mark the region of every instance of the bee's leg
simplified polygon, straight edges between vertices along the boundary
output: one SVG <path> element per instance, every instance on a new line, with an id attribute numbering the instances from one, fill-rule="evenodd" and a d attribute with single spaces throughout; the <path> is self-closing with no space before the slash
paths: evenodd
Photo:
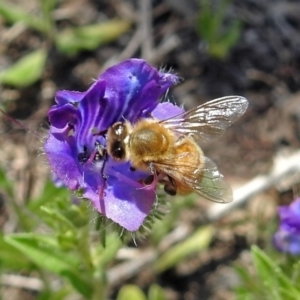
<path id="1" fill-rule="evenodd" d="M 143 180 L 143 184 L 145 185 L 149 185 L 153 183 L 154 179 L 154 175 L 149 175 L 148 177 Z"/>
<path id="2" fill-rule="evenodd" d="M 107 149 L 99 148 L 99 144 L 94 145 L 96 146 L 97 153 L 99 157 L 99 159 L 103 159 L 103 164 L 102 164 L 100 173 L 103 179 L 103 182 L 100 187 L 98 193 L 99 191 L 99 202 L 100 208 L 102 213 L 105 214 L 105 207 L 104 202 L 105 192 L 106 182 L 108 177 L 105 172 L 105 166 L 108 159 L 108 154 L 106 150 Z M 97 156 L 96 154 L 95 159 Z"/>
<path id="3" fill-rule="evenodd" d="M 175 196 L 177 192 L 177 190 L 176 183 L 172 177 L 168 176 L 167 176 L 169 180 L 169 181 L 165 183 L 164 190 L 166 193 L 172 196 Z"/>
<path id="4" fill-rule="evenodd" d="M 83 147 L 83 151 L 78 153 L 77 158 L 80 164 L 81 163 L 83 165 L 88 160 L 90 156 L 88 152 L 88 150 L 85 144 Z"/>
<path id="5" fill-rule="evenodd" d="M 95 145 L 96 154 L 94 158 L 95 161 L 99 161 L 103 159 L 105 160 L 103 161 L 107 160 L 107 154 L 108 156 L 106 148 L 98 141 L 97 142 L 96 140 Z"/>
<path id="6" fill-rule="evenodd" d="M 171 196 L 175 196 L 177 192 L 176 190 L 176 186 L 175 188 L 174 186 L 167 183 L 166 183 L 164 187 L 164 190 L 167 194 Z"/>
<path id="7" fill-rule="evenodd" d="M 155 190 L 156 186 L 158 182 L 158 177 L 159 173 L 155 170 L 154 165 L 151 161 L 149 164 L 150 172 L 152 173 L 141 182 L 144 184 L 144 188 L 148 190 Z"/>
<path id="8" fill-rule="evenodd" d="M 153 162 L 151 162 L 149 163 L 149 167 L 151 174 L 155 175 L 153 174 L 156 174 L 157 175 L 155 171 L 155 168 Z"/>
<path id="9" fill-rule="evenodd" d="M 108 159 L 108 155 L 106 150 L 104 150 L 103 154 L 104 160 L 103 158 L 103 163 L 101 167 L 101 172 L 100 170 L 102 178 L 106 181 L 107 177 L 105 173 L 104 174 L 105 166 L 105 165 Z"/>
<path id="10" fill-rule="evenodd" d="M 104 161 L 103 165 L 105 165 L 105 162 L 107 158 L 107 152 L 105 147 L 101 145 L 99 141 L 96 141 L 95 144 L 95 148 L 91 154 L 89 156 L 84 162 L 84 164 L 88 165 L 94 162 L 95 161 L 100 161 L 100 160 L 104 159 Z M 82 153 L 87 153 L 87 148 L 88 147 L 84 146 L 84 152 Z M 82 155 L 80 152 L 79 155 Z M 103 171 L 103 166 L 102 169 L 101 171 Z"/>

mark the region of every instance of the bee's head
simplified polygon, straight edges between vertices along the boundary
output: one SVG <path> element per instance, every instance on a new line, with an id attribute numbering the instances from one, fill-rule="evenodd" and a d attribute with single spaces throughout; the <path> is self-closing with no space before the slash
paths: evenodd
<path id="1" fill-rule="evenodd" d="M 126 146 L 124 141 L 125 139 L 128 135 L 128 128 L 127 123 L 119 122 L 117 122 L 110 127 L 107 132 L 107 149 L 108 153 L 113 159 L 117 161 L 121 161 L 126 159 Z"/>

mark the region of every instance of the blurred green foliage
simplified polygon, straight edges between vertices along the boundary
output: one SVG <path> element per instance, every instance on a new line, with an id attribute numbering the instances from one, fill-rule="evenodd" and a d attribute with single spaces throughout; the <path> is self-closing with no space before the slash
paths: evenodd
<path id="1" fill-rule="evenodd" d="M 22 23 L 28 28 L 36 31 L 43 35 L 44 43 L 44 48 L 30 52 L 10 67 L 0 73 L 0 82 L 17 87 L 22 87 L 29 86 L 41 78 L 44 72 L 49 45 L 54 44 L 57 49 L 66 55 L 71 56 L 77 55 L 81 51 L 92 51 L 96 49 L 100 46 L 115 40 L 120 36 L 130 29 L 131 25 L 129 21 L 116 19 L 97 24 L 93 24 L 77 27 L 71 27 L 61 30 L 57 27 L 52 17 L 52 13 L 58 4 L 58 0 L 42 0 L 36 2 L 39 4 L 40 10 L 35 16 L 22 10 L 18 7 L 6 1 L 0 1 L 0 16 L 10 24 Z"/>
<path id="2" fill-rule="evenodd" d="M 201 227 L 184 241 L 183 242 L 172 247 L 162 254 L 162 256 L 156 260 L 154 267 L 157 273 L 162 272 L 169 268 L 174 266 L 179 263 L 187 257 L 191 256 L 191 254 L 197 253 L 208 248 L 212 240 L 214 231 L 213 226 L 208 225 L 208 226 Z"/>
<path id="3" fill-rule="evenodd" d="M 84 200 L 75 199 L 65 188 L 56 188 L 50 181 L 45 185 L 42 195 L 34 199 L 28 199 L 25 204 L 21 206 L 15 202 L 16 190 L 12 181 L 5 174 L 0 168 L 0 191 L 18 223 L 16 233 L 0 233 L 0 270 L 2 274 L 17 273 L 40 278 L 43 284 L 43 289 L 38 293 L 37 300 L 59 300 L 75 294 L 80 294 L 83 299 L 107 299 L 108 285 L 106 274 L 107 270 L 117 263 L 116 256 L 119 249 L 126 243 L 126 239 L 121 239 L 119 232 L 114 231 L 112 226 L 107 228 L 101 227 L 101 234 L 95 230 L 95 225 L 90 220 L 94 218 L 94 213 Z M 247 299 L 252 300 L 291 300 L 300 299 L 300 260 L 290 256 L 284 256 L 274 251 L 264 252 L 254 245 L 252 251 L 253 268 L 242 265 L 235 267 L 242 283 L 235 289 L 235 299 L 240 300 Z M 160 214 L 160 220 L 156 220 L 147 237 L 149 242 L 153 249 L 157 249 L 156 258 L 152 265 L 154 273 L 159 274 L 184 262 L 192 257 L 201 255 L 201 251 L 208 249 L 214 237 L 215 229 L 212 225 L 202 226 L 190 233 L 185 240 L 173 244 L 166 250 L 160 249 L 161 244 L 169 233 L 178 226 L 178 220 L 183 210 L 195 208 L 197 198 L 193 196 L 172 198 L 172 207 L 168 214 Z M 129 299 L 144 300 L 167 300 L 164 289 L 155 283 L 143 290 L 137 286 L 132 284 L 121 286 L 117 296 L 117 300 Z M 61 284 L 57 287 L 52 286 L 53 276 L 60 279 Z"/>
<path id="4" fill-rule="evenodd" d="M 275 253 L 268 254 L 257 247 L 257 246 L 253 246 L 251 251 L 256 273 L 251 272 L 243 266 L 238 266 L 237 271 L 242 282 L 240 286 L 236 290 L 236 300 L 242 300 L 246 299 L 253 300 L 293 300 L 300 299 L 300 263 L 298 258 L 289 256 L 283 257 L 281 254 Z"/>
<path id="5" fill-rule="evenodd" d="M 242 25 L 239 20 L 235 20 L 226 25 L 226 21 L 225 23 L 227 17 L 226 13 L 228 8 L 230 4 L 230 0 L 220 0 L 216 1 L 204 0 L 200 0 L 200 11 L 198 19 L 196 28 L 197 32 L 202 39 L 206 42 L 208 54 L 212 57 L 219 59 L 225 59 L 234 45 L 236 44 L 239 38 L 241 33 Z"/>
<path id="6" fill-rule="evenodd" d="M 130 28 L 130 24 L 126 21 L 115 19 L 117 20 L 111 20 L 104 23 L 85 26 L 83 26 L 76 28 L 72 28 L 61 31 L 57 36 L 55 41 L 57 47 L 60 51 L 65 53 L 69 55 L 74 55 L 83 50 L 89 50 L 91 51 L 95 49 L 100 45 L 107 43 L 116 39 Z"/>
<path id="7" fill-rule="evenodd" d="M 25 87 L 30 85 L 40 79 L 43 73 L 45 67 L 46 61 L 47 53 L 44 49 L 40 49 L 30 53 L 22 58 L 4 72 L 0 73 L 0 82 L 14 86 L 21 87 Z"/>
<path id="8" fill-rule="evenodd" d="M 79 204 L 73 204 L 68 190 L 64 188 L 56 188 L 50 181 L 45 187 L 44 192 L 38 199 L 29 199 L 25 207 L 21 207 L 15 203 L 15 192 L 11 181 L 5 176 L 4 172 L 0 170 L 0 190 L 11 209 L 17 217 L 19 233 L 1 234 L 0 239 L 0 271 L 5 272 L 11 272 L 15 271 L 30 275 L 34 270 L 41 274 L 47 271 L 66 281 L 59 289 L 52 290 L 51 285 L 46 276 L 39 276 L 43 281 L 44 289 L 41 293 L 39 299 L 57 299 L 53 296 L 60 293 L 65 296 L 76 291 L 86 299 L 105 299 L 105 278 L 103 270 L 115 259 L 115 254 L 122 244 L 118 234 L 111 233 L 107 238 L 107 246 L 103 247 L 101 243 L 91 241 L 91 233 L 94 225 L 90 222 L 91 212 L 84 200 Z"/>
<path id="9" fill-rule="evenodd" d="M 50 181 L 45 185 L 42 195 L 34 199 L 29 199 L 22 207 L 14 201 L 16 191 L 12 182 L 7 177 L 0 168 L 0 191 L 13 214 L 18 222 L 16 233 L 0 234 L 0 273 L 17 272 L 29 276 L 34 272 L 42 281 L 44 287 L 37 299 L 63 299 L 69 295 L 76 293 L 80 294 L 83 299 L 107 299 L 107 287 L 106 270 L 116 263 L 116 253 L 127 239 L 120 237 L 119 232 L 113 230 L 113 225 L 106 228 L 100 226 L 101 234 L 95 230 L 95 225 L 90 220 L 96 216 L 86 201 L 77 199 L 75 200 L 66 188 L 56 188 Z M 167 252 L 157 252 L 158 258 L 155 264 L 155 272 L 159 273 L 180 263 L 208 247 L 212 239 L 215 230 L 210 226 L 200 228 L 181 243 L 177 243 L 169 248 Z M 174 210 L 170 210 L 169 214 L 159 214 L 162 218 L 154 223 L 154 228 L 161 228 L 160 232 L 152 228 L 148 236 L 150 243 L 159 245 L 166 235 L 175 228 L 180 212 L 185 208 L 194 208 L 196 197 L 190 197 L 173 199 Z M 119 292 L 117 300 L 130 299 L 166 300 L 163 290 L 160 286 L 154 284 L 149 287 L 147 294 L 134 285 L 125 285 Z M 48 273 L 55 275 L 62 283 L 60 287 L 53 288 Z"/>
<path id="10" fill-rule="evenodd" d="M 164 293 L 163 289 L 159 286 L 155 284 L 151 285 L 150 287 L 147 295 L 138 287 L 134 285 L 131 285 L 127 284 L 129 285 L 124 285 L 120 290 L 118 295 L 117 300 L 126 300 L 130 299 L 139 300 L 167 300 Z"/>

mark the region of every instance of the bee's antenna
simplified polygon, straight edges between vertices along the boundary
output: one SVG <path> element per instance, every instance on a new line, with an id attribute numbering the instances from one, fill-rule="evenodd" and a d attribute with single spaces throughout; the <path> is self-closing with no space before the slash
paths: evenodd
<path id="1" fill-rule="evenodd" d="M 0 112 L 4 115 L 11 121 L 20 127 L 28 131 L 38 138 L 40 139 L 41 138 L 37 133 L 26 126 L 17 120 L 12 117 L 3 110 L 0 107 Z"/>

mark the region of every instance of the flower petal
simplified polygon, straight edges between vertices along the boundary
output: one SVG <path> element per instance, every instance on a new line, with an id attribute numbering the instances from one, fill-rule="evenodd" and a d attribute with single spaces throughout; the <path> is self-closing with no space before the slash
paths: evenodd
<path id="1" fill-rule="evenodd" d="M 175 116 L 180 114 L 184 112 L 184 109 L 169 102 L 165 102 L 158 104 L 156 108 L 151 112 L 151 115 L 155 118 L 159 119 L 160 120 L 164 120 Z"/>
<path id="2" fill-rule="evenodd" d="M 69 143 L 65 141 L 57 139 L 54 135 L 50 134 L 44 146 L 47 157 L 52 170 L 58 178 L 62 180 L 65 186 L 74 191 L 84 186 L 83 177 L 78 164 L 74 158 L 73 150 Z"/>
<path id="3" fill-rule="evenodd" d="M 288 206 L 281 206 L 278 208 L 278 212 L 281 220 L 280 227 L 283 230 L 290 231 L 294 233 L 300 234 L 300 200 L 299 198 L 295 200 Z"/>
<path id="4" fill-rule="evenodd" d="M 139 229 L 147 215 L 149 214 L 155 199 L 155 190 L 147 190 L 147 188 L 142 186 L 138 187 L 115 177 L 109 177 L 107 193 L 105 200 L 106 217 L 110 218 L 125 228 L 130 231 L 135 231 Z M 145 175 L 143 172 L 131 171 L 129 162 L 126 164 L 121 164 L 115 167 L 116 172 L 122 175 L 122 178 L 128 178 L 135 182 L 145 179 Z"/>
<path id="5" fill-rule="evenodd" d="M 59 107 L 57 106 L 52 107 L 48 113 L 49 120 L 52 126 L 61 129 L 65 127 L 69 124 L 71 124 L 75 125 L 80 118 L 79 112 L 78 111 L 74 106 L 70 104 L 68 104 Z"/>
<path id="6" fill-rule="evenodd" d="M 84 198 L 89 199 L 97 210 L 105 216 L 130 231 L 136 231 L 141 226 L 151 209 L 156 196 L 153 186 L 146 187 L 139 183 L 149 176 L 148 173 L 130 170 L 130 163 L 117 163 L 110 158 L 106 159 L 100 150 L 106 148 L 106 142 L 103 136 L 108 128 L 116 122 L 126 120 L 133 123 L 142 118 L 152 116 L 159 119 L 166 119 L 182 112 L 184 110 L 168 102 L 159 103 L 160 99 L 169 87 L 178 82 L 178 78 L 175 74 L 159 72 L 141 59 L 128 59 L 106 70 L 86 92 L 66 91 L 59 91 L 56 95 L 56 104 L 50 109 L 49 114 L 51 125 L 49 136 L 45 144 L 45 150 L 53 173 L 71 190 L 80 190 Z M 105 174 L 109 177 L 104 180 Z"/>
<path id="7" fill-rule="evenodd" d="M 94 89 L 94 85 L 98 84 L 96 80 L 89 88 L 88 90 L 84 92 L 74 91 L 63 90 L 56 92 L 55 99 L 58 106 L 60 106 L 64 105 L 68 103 L 74 104 L 81 101 L 89 91 Z"/>
<path id="8" fill-rule="evenodd" d="M 147 173 L 135 171 L 130 171 L 130 163 L 120 164 L 113 162 L 108 162 L 108 167 L 105 169 L 114 168 L 114 175 L 108 175 L 108 178 L 104 186 L 95 180 L 95 176 L 90 177 L 89 174 L 85 174 L 86 187 L 83 193 L 83 197 L 92 201 L 94 207 L 105 216 L 126 229 L 130 231 L 136 231 L 140 227 L 152 208 L 153 203 L 155 199 L 155 190 L 149 190 L 138 183 L 138 180 L 144 180 L 148 175 Z M 101 197 L 101 188 L 103 191 L 103 197 Z M 108 170 L 106 174 L 110 174 L 110 171 Z"/>
<path id="9" fill-rule="evenodd" d="M 121 63 L 106 70 L 99 78 L 99 79 L 107 81 L 107 86 L 105 94 L 105 98 L 109 99 L 109 103 L 111 103 L 113 108 L 110 112 L 110 116 L 108 116 L 107 122 L 112 124 L 118 121 L 122 118 L 134 122 L 143 116 L 145 116 L 155 108 L 158 103 L 159 98 L 165 93 L 168 88 L 178 82 L 178 76 L 171 74 L 166 75 L 159 72 L 143 60 L 141 59 L 130 59 L 122 62 Z"/>
<path id="10" fill-rule="evenodd" d="M 290 232 L 282 230 L 281 230 L 277 232 L 276 232 L 273 238 L 273 243 L 274 245 L 277 249 L 278 250 L 282 252 L 287 252 L 292 254 L 293 255 L 299 255 L 300 253 L 300 235 L 294 234 Z"/>

